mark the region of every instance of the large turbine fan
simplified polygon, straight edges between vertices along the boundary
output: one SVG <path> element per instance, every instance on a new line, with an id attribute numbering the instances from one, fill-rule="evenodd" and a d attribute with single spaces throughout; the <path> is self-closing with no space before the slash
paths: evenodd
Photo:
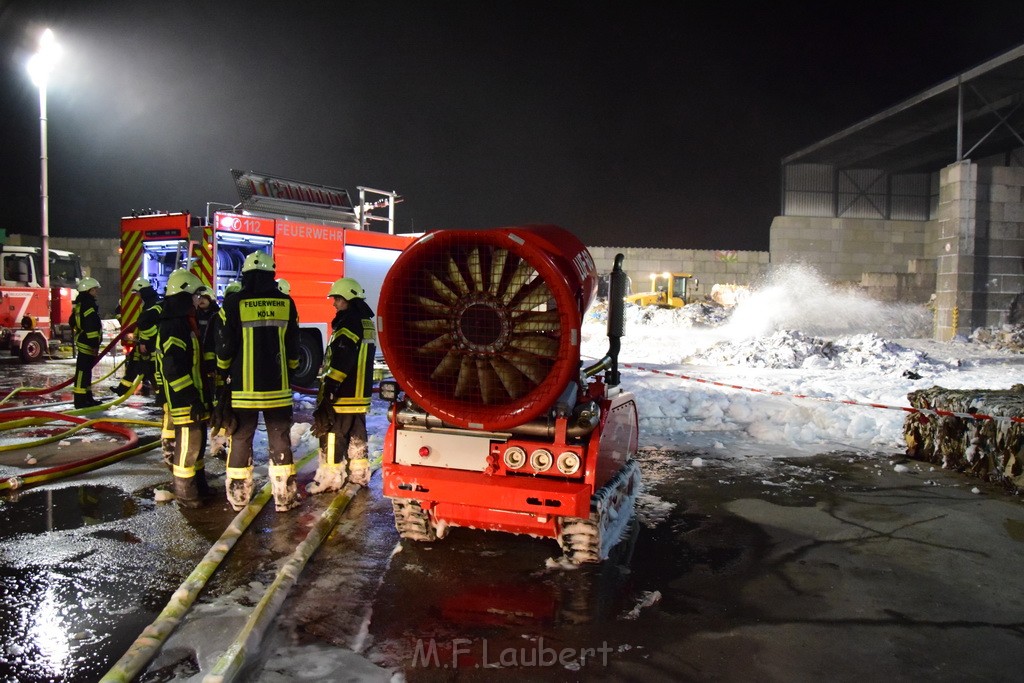
<path id="1" fill-rule="evenodd" d="M 580 384 L 580 332 L 582 317 L 596 292 L 596 275 L 590 254 L 574 235 L 553 225 L 530 225 L 480 230 L 440 230 L 428 232 L 401 253 L 381 287 L 378 324 L 380 348 L 395 378 L 412 404 L 458 428 L 504 431 L 530 422 L 551 410 L 574 382 Z"/>
<path id="2" fill-rule="evenodd" d="M 407 305 L 403 307 L 407 337 L 406 347 L 416 357 L 412 362 L 415 376 L 428 381 L 441 394 L 463 402 L 492 406 L 519 399 L 545 381 L 558 355 L 560 331 L 559 313 L 552 292 L 532 265 L 506 248 L 492 245 L 456 246 L 452 244 L 421 264 L 420 271 L 410 279 L 417 291 L 408 293 Z"/>

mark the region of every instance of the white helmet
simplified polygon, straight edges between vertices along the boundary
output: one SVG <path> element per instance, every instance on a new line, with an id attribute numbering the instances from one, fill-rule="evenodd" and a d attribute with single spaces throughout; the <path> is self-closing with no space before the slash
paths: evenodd
<path id="1" fill-rule="evenodd" d="M 86 292 L 94 288 L 100 288 L 100 283 L 95 278 L 89 277 L 85 277 L 78 282 L 76 288 L 78 292 Z"/>
<path id="2" fill-rule="evenodd" d="M 256 251 L 249 254 L 244 261 L 242 268 L 242 273 L 254 270 L 271 271 L 275 271 L 275 264 L 273 259 L 267 254 L 261 251 Z"/>
<path id="3" fill-rule="evenodd" d="M 281 278 L 277 280 L 278 287 L 281 292 L 287 295 L 290 294 L 291 286 L 288 280 Z"/>
<path id="4" fill-rule="evenodd" d="M 225 295 L 241 291 L 242 287 L 241 283 L 237 280 L 233 280 L 227 284 L 224 290 Z"/>
<path id="5" fill-rule="evenodd" d="M 363 288 L 354 278 L 344 277 L 337 280 L 331 287 L 327 297 L 333 297 L 338 296 L 347 300 L 356 299 L 365 299 L 365 292 Z"/>
<path id="6" fill-rule="evenodd" d="M 184 292 L 191 294 L 195 294 L 199 288 L 203 287 L 201 280 L 194 274 L 185 269 L 176 269 L 168 278 L 165 296 L 172 296 Z"/>
<path id="7" fill-rule="evenodd" d="M 130 291 L 136 293 L 140 292 L 143 289 L 152 287 L 151 281 L 146 278 L 142 277 L 138 277 L 133 283 L 131 287 Z"/>

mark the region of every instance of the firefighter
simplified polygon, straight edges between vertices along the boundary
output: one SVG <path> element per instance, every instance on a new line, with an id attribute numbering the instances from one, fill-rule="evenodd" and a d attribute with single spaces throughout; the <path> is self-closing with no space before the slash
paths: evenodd
<path id="1" fill-rule="evenodd" d="M 142 301 L 142 310 L 139 316 L 136 332 L 136 342 L 126 362 L 124 375 L 120 382 L 112 391 L 119 396 L 130 390 L 137 377 L 141 375 L 143 379 L 142 395 L 149 396 L 156 389 L 155 362 L 153 355 L 159 321 L 162 309 L 160 299 L 148 278 L 139 277 L 133 283 L 130 291 L 138 295 Z"/>
<path id="2" fill-rule="evenodd" d="M 337 312 L 332 322 L 332 330 L 321 371 L 321 383 L 314 418 L 314 433 L 320 440 L 319 465 L 314 480 L 307 487 L 307 492 L 314 493 L 339 490 L 346 482 L 346 460 L 348 465 L 348 481 L 364 486 L 368 484 L 370 476 L 367 446 L 366 415 L 370 406 L 375 348 L 374 314 L 365 300 L 365 291 L 357 281 L 351 278 L 341 278 L 334 283 L 328 293 Z"/>
<path id="3" fill-rule="evenodd" d="M 198 294 L 196 316 L 202 353 L 201 371 L 207 387 L 211 387 L 214 398 L 221 393 L 218 383 L 215 342 L 220 321 L 220 308 L 214 297 L 214 292 L 209 288 L 205 286 L 199 288 Z M 223 434 L 221 429 L 211 430 L 209 434 L 210 450 L 214 456 L 221 460 L 226 460 L 227 437 Z"/>
<path id="4" fill-rule="evenodd" d="M 205 286 L 201 286 L 197 293 L 196 316 L 201 347 L 203 351 L 202 366 L 204 376 L 214 380 L 216 373 L 216 359 L 215 334 L 216 322 L 219 318 L 220 307 L 215 300 L 213 291 Z"/>
<path id="5" fill-rule="evenodd" d="M 184 269 L 177 269 L 168 278 L 163 308 L 159 321 L 156 345 L 159 370 L 166 406 L 174 434 L 174 446 L 171 466 L 175 496 L 181 506 L 192 508 L 201 505 L 201 497 L 209 493 L 204 467 L 204 456 L 207 441 L 206 422 L 209 418 L 208 387 L 204 386 L 201 370 L 202 353 L 195 316 L 196 290 L 203 285 L 198 277 Z"/>
<path id="6" fill-rule="evenodd" d="M 79 280 L 76 288 L 78 293 L 72 308 L 71 324 L 74 334 L 74 342 L 77 353 L 74 386 L 72 390 L 75 410 L 102 405 L 93 396 L 91 388 L 93 367 L 96 363 L 102 336 L 102 324 L 96 299 L 101 284 L 91 276 Z"/>
<path id="7" fill-rule="evenodd" d="M 229 436 L 226 495 L 229 502 L 237 512 L 247 505 L 252 494 L 253 440 L 261 411 L 266 428 L 269 451 L 268 468 L 277 512 L 287 511 L 298 504 L 290 435 L 293 401 L 289 375 L 297 369 L 299 361 L 299 334 L 297 314 L 292 298 L 280 291 L 274 279 L 276 265 L 268 254 L 257 251 L 246 257 L 242 269 L 242 291 L 226 296 L 223 304 L 217 340 L 217 370 L 228 387 L 218 399 L 223 418 L 215 421 L 218 428 L 222 423 Z"/>

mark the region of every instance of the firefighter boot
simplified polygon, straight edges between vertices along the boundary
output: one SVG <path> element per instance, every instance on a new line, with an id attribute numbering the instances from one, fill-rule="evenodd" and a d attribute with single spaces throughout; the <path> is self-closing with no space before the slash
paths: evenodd
<path id="1" fill-rule="evenodd" d="M 306 485 L 306 491 L 311 494 L 317 494 L 325 492 L 339 491 L 344 485 L 346 481 L 345 467 L 344 463 L 328 463 L 324 449 L 319 450 L 319 464 L 313 481 Z"/>
<path id="2" fill-rule="evenodd" d="M 187 508 L 197 508 L 201 506 L 196 478 L 195 476 L 186 478 L 175 476 L 173 479 L 173 487 L 175 496 L 178 502 L 179 506 Z"/>
<path id="3" fill-rule="evenodd" d="M 349 480 L 353 483 L 362 486 L 368 486 L 370 478 L 369 462 L 367 458 L 354 458 L 349 461 Z"/>
<path id="4" fill-rule="evenodd" d="M 75 393 L 73 399 L 75 409 L 81 409 L 95 407 L 101 405 L 101 402 L 95 399 L 89 391 L 85 393 Z"/>
<path id="5" fill-rule="evenodd" d="M 237 512 L 243 510 L 249 503 L 252 494 L 253 486 L 253 480 L 250 472 L 248 477 L 244 478 L 228 478 L 226 482 L 226 497 L 233 510 Z"/>
<path id="6" fill-rule="evenodd" d="M 207 481 L 205 469 L 201 467 L 202 463 L 198 463 L 195 477 L 199 498 L 205 501 L 213 495 L 214 491 Z"/>
<path id="7" fill-rule="evenodd" d="M 268 468 L 272 484 L 272 491 L 275 501 L 275 507 L 277 512 L 285 512 L 299 505 L 295 473 L 295 468 L 294 464 L 278 465 L 271 464 Z"/>

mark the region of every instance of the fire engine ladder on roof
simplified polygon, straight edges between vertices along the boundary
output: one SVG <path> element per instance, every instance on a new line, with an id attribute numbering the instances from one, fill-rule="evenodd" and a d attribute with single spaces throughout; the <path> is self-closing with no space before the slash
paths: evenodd
<path id="1" fill-rule="evenodd" d="M 360 230 L 365 230 L 371 221 L 382 221 L 387 223 L 387 234 L 395 234 L 395 204 L 404 200 L 399 194 L 393 191 L 384 191 L 357 185 L 359 193 L 359 205 L 357 209 Z M 387 207 L 387 216 L 372 214 L 373 210 Z M 367 194 L 371 195 L 371 200 L 375 196 L 379 197 L 373 201 L 367 202 Z"/>

